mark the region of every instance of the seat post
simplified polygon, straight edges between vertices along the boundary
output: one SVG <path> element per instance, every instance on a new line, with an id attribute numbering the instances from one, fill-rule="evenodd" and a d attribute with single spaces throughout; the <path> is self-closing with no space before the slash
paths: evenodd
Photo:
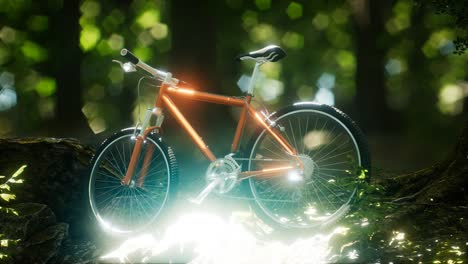
<path id="1" fill-rule="evenodd" d="M 264 62 L 259 62 L 257 61 L 254 68 L 250 81 L 247 92 L 248 95 L 253 95 L 253 91 L 257 76 L 258 76 L 259 68 Z"/>

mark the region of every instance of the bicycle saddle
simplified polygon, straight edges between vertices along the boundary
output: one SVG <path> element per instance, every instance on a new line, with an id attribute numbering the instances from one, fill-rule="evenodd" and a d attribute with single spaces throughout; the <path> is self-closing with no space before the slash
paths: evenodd
<path id="1" fill-rule="evenodd" d="M 274 62 L 278 61 L 286 56 L 286 54 L 284 50 L 280 47 L 275 45 L 270 45 L 261 49 L 244 54 L 241 55 L 236 58 L 239 61 L 243 60 L 252 59 L 259 63 L 262 62 Z"/>

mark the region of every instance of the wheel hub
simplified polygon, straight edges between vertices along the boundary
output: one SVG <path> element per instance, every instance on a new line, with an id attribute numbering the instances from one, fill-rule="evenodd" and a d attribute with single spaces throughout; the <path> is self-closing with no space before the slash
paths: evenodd
<path id="1" fill-rule="evenodd" d="M 131 188 L 135 188 L 136 184 L 135 185 L 135 180 L 132 179 L 129 184 L 128 187 Z"/>
<path id="2" fill-rule="evenodd" d="M 303 173 L 302 173 L 305 180 L 309 180 L 311 179 L 314 172 L 315 170 L 316 172 L 317 167 L 316 163 L 313 161 L 311 157 L 305 154 L 299 154 L 297 157 L 300 159 L 303 165 Z"/>

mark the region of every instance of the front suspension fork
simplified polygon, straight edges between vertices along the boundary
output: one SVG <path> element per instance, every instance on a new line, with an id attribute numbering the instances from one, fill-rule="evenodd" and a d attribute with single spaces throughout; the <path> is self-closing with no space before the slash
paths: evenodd
<path id="1" fill-rule="evenodd" d="M 121 182 L 123 186 L 124 185 L 129 185 L 132 181 L 133 176 L 140 157 L 143 145 L 146 141 L 147 136 L 151 131 L 158 130 L 162 124 L 164 116 L 160 108 L 154 108 L 147 109 L 144 120 L 139 133 L 135 139 L 135 145 L 133 149 L 130 161 L 125 175 Z M 151 158 L 154 152 L 155 148 L 154 144 L 149 144 L 146 150 L 140 175 L 137 181 L 137 187 L 142 187 L 143 183 L 148 171 L 148 169 L 151 164 Z M 153 114 L 157 116 L 157 117 L 155 126 L 149 127 L 150 120 Z"/>

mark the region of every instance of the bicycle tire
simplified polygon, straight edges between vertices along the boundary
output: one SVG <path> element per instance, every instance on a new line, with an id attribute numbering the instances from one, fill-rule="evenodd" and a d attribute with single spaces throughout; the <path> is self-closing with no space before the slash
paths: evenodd
<path id="1" fill-rule="evenodd" d="M 88 186 L 87 190 L 89 203 L 93 217 L 101 228 L 108 233 L 115 235 L 130 235 L 142 231 L 157 220 L 162 219 L 164 212 L 175 198 L 178 182 L 178 167 L 172 149 L 162 142 L 161 138 L 156 134 L 149 134 L 143 144 L 141 153 L 135 169 L 135 175 L 129 185 L 122 185 L 121 181 L 124 176 L 132 153 L 135 140 L 134 133 L 140 131 L 130 128 L 121 131 L 106 139 L 98 149 L 92 159 Z M 153 148 L 146 176 L 141 187 L 136 184 L 144 163 L 145 153 L 149 148 Z"/>
<path id="2" fill-rule="evenodd" d="M 253 177 L 246 181 L 247 188 L 252 198 L 251 206 L 260 218 L 276 230 L 292 230 L 319 229 L 325 227 L 338 220 L 346 214 L 356 194 L 363 170 L 365 170 L 365 180 L 369 180 L 371 161 L 367 143 L 360 129 L 349 117 L 339 110 L 331 106 L 313 103 L 299 103 L 283 109 L 273 114 L 269 118 L 281 132 L 287 141 L 299 151 L 299 156 L 308 167 L 309 176 L 304 172 L 302 176 L 289 172 L 275 177 L 258 179 Z M 268 142 L 269 135 L 263 129 L 257 129 L 249 143 L 248 170 L 258 170 L 267 164 L 266 159 L 277 160 L 281 157 L 287 156 L 281 147 L 267 150 L 273 144 Z M 349 153 L 342 152 L 342 148 L 349 145 Z M 314 122 L 314 129 L 308 130 L 309 122 Z M 330 146 L 334 147 L 337 142 L 342 145 L 325 151 Z M 292 123 L 300 128 L 294 131 Z M 329 162 L 332 156 L 336 162 Z M 345 158 L 351 158 L 348 165 Z M 332 153 L 338 149 L 339 153 Z"/>

